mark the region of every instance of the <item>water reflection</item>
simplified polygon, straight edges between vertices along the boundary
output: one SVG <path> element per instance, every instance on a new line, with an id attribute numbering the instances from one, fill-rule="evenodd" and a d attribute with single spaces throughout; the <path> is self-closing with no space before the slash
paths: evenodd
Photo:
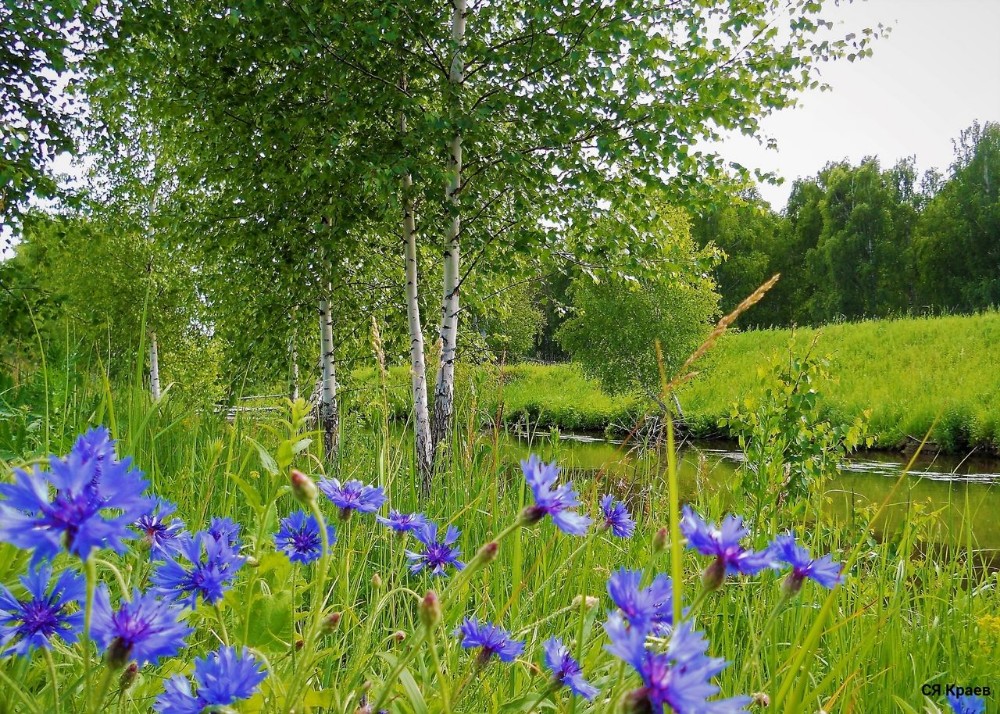
<path id="1" fill-rule="evenodd" d="M 919 458 L 889 505 L 885 519 L 875 524 L 878 531 L 893 531 L 917 517 L 923 524 L 928 542 L 987 551 L 1000 551 L 1000 463 L 995 459 L 936 455 Z M 620 444 L 595 438 L 563 435 L 558 441 L 545 437 L 511 439 L 507 446 L 518 459 L 533 449 L 546 459 L 557 458 L 565 468 L 606 478 L 619 494 L 632 500 L 636 507 L 645 508 L 647 501 L 645 494 L 650 488 L 662 488 L 662 478 L 651 481 L 650 474 L 659 475 L 664 461 L 659 454 L 626 449 Z M 829 481 L 826 488 L 831 511 L 836 519 L 862 525 L 868 522 L 869 512 L 886 498 L 907 463 L 893 454 L 868 454 L 844 463 L 839 475 Z M 720 448 L 718 443 L 703 444 L 691 443 L 681 449 L 680 472 L 682 498 L 692 499 L 700 488 L 723 489 L 732 483 L 743 458 L 742 452 L 731 448 Z"/>

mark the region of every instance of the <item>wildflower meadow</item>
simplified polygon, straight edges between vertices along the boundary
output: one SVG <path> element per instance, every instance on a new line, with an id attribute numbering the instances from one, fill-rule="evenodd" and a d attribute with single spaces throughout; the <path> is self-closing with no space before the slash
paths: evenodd
<path id="1" fill-rule="evenodd" d="M 308 458 L 305 408 L 291 404 L 286 437 L 278 442 L 258 500 L 227 514 L 201 508 L 205 521 L 196 527 L 198 501 L 170 502 L 170 474 L 159 473 L 157 489 L 102 425 L 81 433 L 67 453 L 16 466 L 10 483 L 0 484 L 0 546 L 19 576 L 0 590 L 3 711 L 16 712 L 293 712 L 676 712 L 680 714 L 821 710 L 815 702 L 836 701 L 862 670 L 858 662 L 830 660 L 826 640 L 837 639 L 872 607 L 864 581 L 875 577 L 885 552 L 861 542 L 853 547 L 810 526 L 771 532 L 732 513 L 704 516 L 718 502 L 633 509 L 617 496 L 567 479 L 558 466 L 531 456 L 492 493 L 460 509 L 410 510 L 420 496 L 377 479 L 337 478 L 291 466 Z M 984 698 L 964 693 L 925 698 L 917 689 L 912 710 L 986 712 Z M 840 644 L 839 657 L 879 647 L 872 634 Z"/>

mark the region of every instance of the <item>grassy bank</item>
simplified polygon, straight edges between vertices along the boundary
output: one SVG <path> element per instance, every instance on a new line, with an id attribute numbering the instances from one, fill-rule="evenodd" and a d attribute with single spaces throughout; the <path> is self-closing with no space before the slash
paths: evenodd
<path id="1" fill-rule="evenodd" d="M 680 397 L 689 418 L 704 429 L 728 413 L 732 403 L 757 384 L 757 367 L 788 356 L 790 343 L 796 352 L 803 352 L 816 338 L 816 353 L 828 357 L 833 380 L 820 388 L 821 402 L 829 412 L 848 419 L 871 409 L 871 428 L 881 448 L 895 448 L 910 437 L 921 438 L 936 421 L 931 439 L 945 449 L 954 450 L 975 446 L 993 449 L 1000 447 L 1000 312 L 974 316 L 909 319 L 833 325 L 818 329 L 752 331 L 727 337 L 706 360 L 703 375 L 682 390 Z"/>
<path id="2" fill-rule="evenodd" d="M 920 439 L 933 424 L 932 441 L 946 451 L 959 451 L 973 447 L 994 451 L 1000 448 L 1000 313 L 993 312 L 976 316 L 909 319 L 833 325 L 818 329 L 749 331 L 725 336 L 699 366 L 699 375 L 678 393 L 688 423 L 698 436 L 727 436 L 718 426 L 719 419 L 729 415 L 732 404 L 760 385 L 760 370 L 794 352 L 801 354 L 815 341 L 815 353 L 829 359 L 831 380 L 819 386 L 822 407 L 837 419 L 849 420 L 870 409 L 870 427 L 879 448 L 896 449 L 912 438 Z M 482 413 L 485 421 L 499 417 L 504 424 L 528 423 L 544 429 L 626 431 L 650 405 L 641 395 L 610 396 L 576 366 L 521 364 L 502 369 L 475 368 L 460 375 L 462 400 Z M 393 414 L 404 418 L 408 412 L 408 370 L 399 368 L 390 371 L 389 398 Z M 374 371 L 356 373 L 357 395 L 367 409 L 376 384 Z"/>

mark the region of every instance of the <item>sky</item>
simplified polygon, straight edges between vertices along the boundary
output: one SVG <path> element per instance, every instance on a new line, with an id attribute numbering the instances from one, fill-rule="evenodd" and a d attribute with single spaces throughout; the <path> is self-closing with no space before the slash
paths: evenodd
<path id="1" fill-rule="evenodd" d="M 908 156 L 916 156 L 918 172 L 935 166 L 945 172 L 953 157 L 953 140 L 974 121 L 1000 121 L 1000 0 L 857 0 L 852 5 L 830 6 L 827 16 L 843 34 L 883 23 L 892 27 L 889 35 L 873 43 L 873 56 L 851 63 L 845 60 L 821 65 L 822 78 L 833 90 L 803 92 L 797 106 L 764 118 L 762 132 L 777 139 L 778 151 L 770 150 L 743 136 L 727 139 L 718 150 L 725 159 L 774 172 L 786 180 L 781 186 L 761 185 L 760 192 L 778 210 L 784 207 L 794 178 L 814 175 L 828 162 L 846 158 L 855 164 L 867 155 L 877 155 L 884 166 Z"/>

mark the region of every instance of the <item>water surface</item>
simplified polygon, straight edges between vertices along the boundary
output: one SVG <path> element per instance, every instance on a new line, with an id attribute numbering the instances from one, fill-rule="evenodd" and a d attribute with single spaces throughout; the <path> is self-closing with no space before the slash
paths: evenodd
<path id="1" fill-rule="evenodd" d="M 986 556 L 1000 555 L 1000 460 L 975 456 L 961 457 L 937 455 L 918 458 L 890 503 L 885 520 L 876 524 L 878 532 L 898 529 L 909 519 L 924 522 L 927 542 L 982 550 Z M 545 459 L 557 458 L 562 466 L 575 472 L 587 472 L 622 483 L 649 482 L 649 474 L 661 471 L 665 462 L 662 454 L 623 447 L 620 443 L 584 436 L 562 435 L 557 442 L 548 437 L 511 438 L 507 446 L 518 459 L 533 450 Z M 837 475 L 825 484 L 830 510 L 838 520 L 867 525 L 871 509 L 881 504 L 905 469 L 905 458 L 895 454 L 866 452 L 845 462 Z M 687 444 L 680 449 L 681 499 L 690 500 L 702 489 L 728 489 L 735 479 L 744 455 L 737 449 L 712 442 Z"/>

